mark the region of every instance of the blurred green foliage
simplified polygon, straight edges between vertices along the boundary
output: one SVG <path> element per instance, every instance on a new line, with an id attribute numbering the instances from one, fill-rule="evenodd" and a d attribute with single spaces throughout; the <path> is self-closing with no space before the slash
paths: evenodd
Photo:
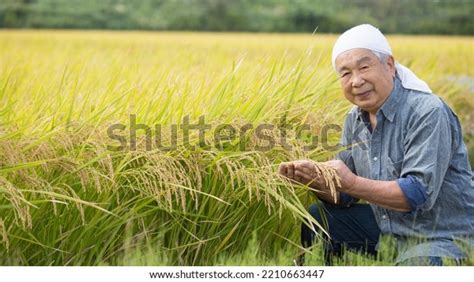
<path id="1" fill-rule="evenodd" d="M 474 24 L 471 16 L 474 12 L 474 0 L 295 0 L 261 0 L 257 1 L 245 0 L 39 0 L 1 0 L 0 5 L 0 28 L 49 28 L 171 30 L 230 31 L 275 32 L 312 32 L 317 26 L 319 32 L 340 32 L 353 25 L 368 22 L 376 25 L 387 33 L 432 34 L 474 34 Z"/>

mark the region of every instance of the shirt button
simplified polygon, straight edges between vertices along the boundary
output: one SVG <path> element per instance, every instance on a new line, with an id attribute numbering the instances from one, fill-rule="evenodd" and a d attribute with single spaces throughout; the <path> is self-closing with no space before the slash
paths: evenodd
<path id="1" fill-rule="evenodd" d="M 388 217 L 386 215 L 382 215 L 382 219 L 386 220 L 385 219 Z"/>
<path id="2" fill-rule="evenodd" d="M 375 157 L 373 159 L 374 161 L 378 161 L 376 160 L 379 158 Z"/>

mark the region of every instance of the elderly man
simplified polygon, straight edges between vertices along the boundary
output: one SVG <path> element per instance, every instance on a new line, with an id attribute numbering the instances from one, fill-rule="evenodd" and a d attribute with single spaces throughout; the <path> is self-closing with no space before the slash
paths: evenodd
<path id="1" fill-rule="evenodd" d="M 394 61 L 390 47 L 386 39 L 378 29 L 365 23 L 348 30 L 339 37 L 333 49 L 332 61 L 339 78 L 346 99 L 355 105 L 349 113 L 345 121 L 342 139 L 344 151 L 338 154 L 337 159 L 326 163 L 336 170 L 341 179 L 336 201 L 330 197 L 325 182 L 317 178 L 313 162 L 305 160 L 280 164 L 279 172 L 288 178 L 315 188 L 322 205 L 313 204 L 309 210 L 310 214 L 327 229 L 330 235 L 324 243 L 327 262 L 346 248 L 376 255 L 380 235 L 385 234 L 395 238 L 398 248 L 397 264 L 414 265 L 442 265 L 446 257 L 460 264 L 467 256 L 474 254 L 474 185 L 466 147 L 464 143 L 458 118 L 442 99 L 432 94 L 430 88 L 407 68 Z M 316 236 L 310 223 L 303 223 L 301 237 L 303 246 L 310 247 Z M 361 198 L 370 204 L 355 203 Z"/>

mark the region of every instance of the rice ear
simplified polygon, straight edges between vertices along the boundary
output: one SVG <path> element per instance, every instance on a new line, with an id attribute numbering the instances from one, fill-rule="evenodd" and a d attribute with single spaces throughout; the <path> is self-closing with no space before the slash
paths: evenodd
<path id="1" fill-rule="evenodd" d="M 336 201 L 337 203 L 337 188 L 341 188 L 341 181 L 339 176 L 337 173 L 336 169 L 333 168 L 323 163 L 319 162 L 313 162 L 314 164 L 315 169 L 316 173 L 316 177 L 320 177 L 322 176 L 325 181 L 326 186 L 330 189 L 331 196 L 335 203 Z"/>

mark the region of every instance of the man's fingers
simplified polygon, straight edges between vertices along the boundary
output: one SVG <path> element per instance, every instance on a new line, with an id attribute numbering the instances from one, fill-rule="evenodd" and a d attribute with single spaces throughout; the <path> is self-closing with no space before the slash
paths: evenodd
<path id="1" fill-rule="evenodd" d="M 313 161 L 303 160 L 298 161 L 286 162 L 280 164 L 278 170 L 281 175 L 286 177 L 294 181 L 301 183 L 305 185 L 310 185 L 315 184 L 313 185 L 320 186 L 320 180 L 317 176 Z"/>
<path id="2" fill-rule="evenodd" d="M 288 163 L 287 170 L 287 177 L 291 179 L 294 179 L 295 175 L 295 168 L 293 163 Z"/>
<path id="3" fill-rule="evenodd" d="M 307 174 L 300 170 L 296 170 L 295 173 L 296 180 L 306 185 L 306 184 L 310 184 L 308 183 L 312 182 L 312 178 Z"/>
<path id="4" fill-rule="evenodd" d="M 287 163 L 281 163 L 279 166 L 279 167 L 278 171 L 280 175 L 284 176 L 288 176 L 287 175 L 288 168 Z"/>
<path id="5" fill-rule="evenodd" d="M 298 162 L 298 167 L 301 168 L 305 168 L 310 170 L 314 170 L 314 163 L 311 161 L 303 161 L 299 163 Z"/>
<path id="6" fill-rule="evenodd" d="M 310 178 L 312 179 L 316 177 L 316 175 L 314 169 L 315 168 L 309 168 L 305 166 L 301 166 L 301 165 L 297 167 L 296 170 L 298 170 L 304 173 Z"/>
<path id="7" fill-rule="evenodd" d="M 301 172 L 297 170 L 295 172 L 295 180 L 299 182 L 304 184 L 304 178 Z"/>

